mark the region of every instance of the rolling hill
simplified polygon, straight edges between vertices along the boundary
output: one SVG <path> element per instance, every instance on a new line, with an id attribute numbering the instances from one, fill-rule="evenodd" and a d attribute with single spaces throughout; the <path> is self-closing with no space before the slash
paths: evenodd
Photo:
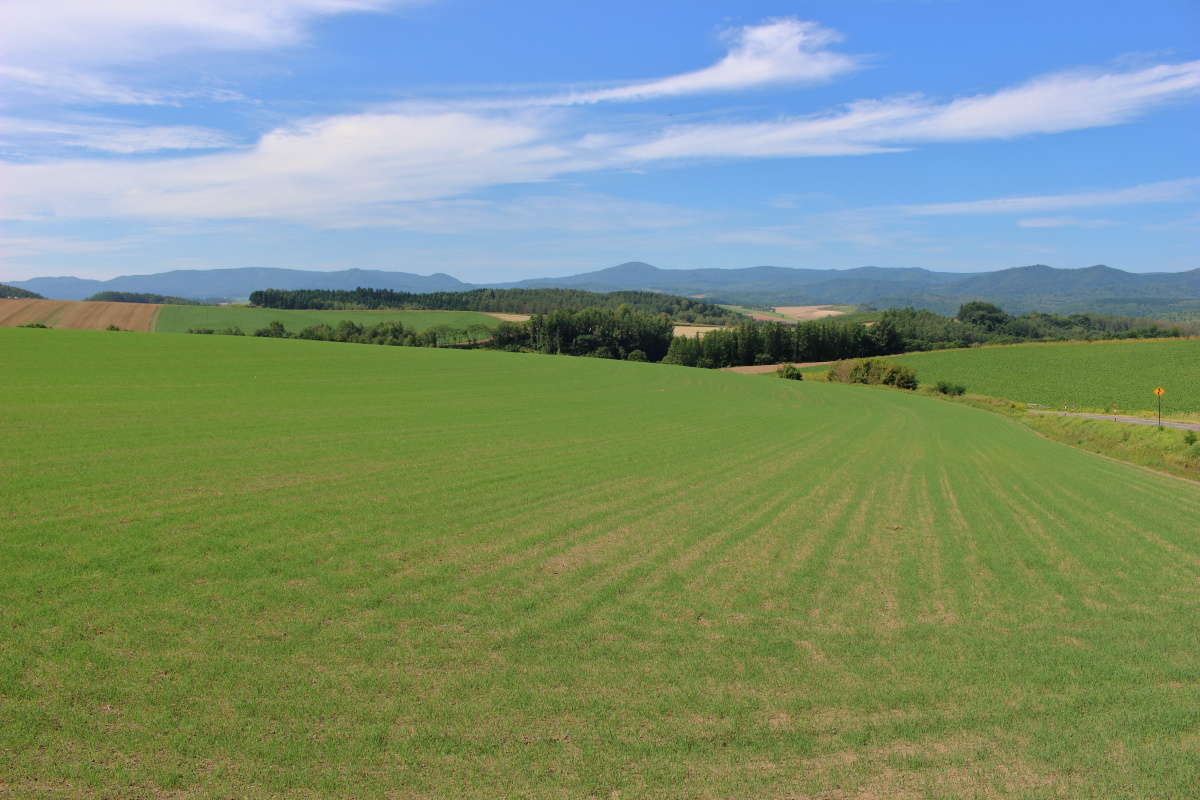
<path id="1" fill-rule="evenodd" d="M 607 360 L 230 337 L 148 336 L 0 328 L 5 363 L 0 464 L 7 478 L 1 539 L 3 630 L 0 645 L 0 776 L 12 796 L 663 797 L 1188 797 L 1200 781 L 1195 710 L 1200 694 L 1196 617 L 1200 604 L 1200 487 L 1050 442 L 998 415 L 911 394 Z"/>

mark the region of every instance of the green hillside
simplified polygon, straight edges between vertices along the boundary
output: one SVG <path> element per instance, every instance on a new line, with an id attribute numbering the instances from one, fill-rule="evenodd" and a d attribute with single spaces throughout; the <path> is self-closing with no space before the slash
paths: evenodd
<path id="1" fill-rule="evenodd" d="M 1166 391 L 1164 408 L 1174 412 L 1200 412 L 1200 339 L 1188 340 L 1037 344 L 932 352 L 900 356 L 895 359 L 915 368 L 922 385 L 942 380 L 962 384 L 971 392 L 1059 408 L 1114 409 L 1132 411 L 1155 409 L 1154 387 L 1162 386 Z"/>
<path id="2" fill-rule="evenodd" d="M 619 798 L 648 797 L 1187 797 L 1200 782 L 1197 707 L 1200 702 L 1200 487 L 1053 444 L 1000 416 L 907 393 L 595 359 L 242 338 L 1 329 L 6 391 L 0 394 L 0 467 L 6 477 L 0 541 L 0 787 L 11 796 Z"/>
<path id="3" fill-rule="evenodd" d="M 287 310 L 238 306 L 163 306 L 159 315 L 155 331 L 182 333 L 192 328 L 204 328 L 221 329 L 239 326 L 247 335 L 279 319 L 291 333 L 297 333 L 306 327 L 323 323 L 335 326 L 341 321 L 348 319 L 365 326 L 385 321 L 400 320 L 408 327 L 423 330 L 439 325 L 462 329 L 472 325 L 496 326 L 499 320 L 483 313 L 464 311 L 353 311 Z"/>

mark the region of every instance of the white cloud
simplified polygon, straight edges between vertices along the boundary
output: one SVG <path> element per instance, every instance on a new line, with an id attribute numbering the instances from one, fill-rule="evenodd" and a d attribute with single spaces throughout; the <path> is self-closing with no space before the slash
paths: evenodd
<path id="1" fill-rule="evenodd" d="M 1200 188 L 1200 178 L 1186 178 L 1136 185 L 1131 187 L 1067 194 L 1009 197 L 970 201 L 900 206 L 900 210 L 907 214 L 923 216 L 932 215 L 1028 213 L 1069 209 L 1180 201 L 1194 197 Z"/>
<path id="2" fill-rule="evenodd" d="M 304 38 L 306 24 L 315 18 L 339 13 L 381 11 L 398 4 L 404 0 L 270 0 L 264 3 L 242 0 L 7 0 L 4 9 L 4 24 L 0 28 L 0 50 L 10 64 L 61 66 L 65 63 L 80 65 L 125 64 L 185 50 L 228 50 L 268 48 L 297 43 Z"/>
<path id="3" fill-rule="evenodd" d="M 47 217 L 132 217 L 176 219 L 278 218 L 327 225 L 348 225 L 367 218 L 373 225 L 404 203 L 458 196 L 492 185 L 542 181 L 571 170 L 600 167 L 605 156 L 549 141 L 536 120 L 501 119 L 458 113 L 431 115 L 369 114 L 329 117 L 271 131 L 250 149 L 207 155 L 133 162 L 78 160 L 0 166 L 0 216 L 19 219 Z"/>
<path id="4" fill-rule="evenodd" d="M 31 149 L 71 147 L 118 154 L 127 154 L 168 150 L 213 149 L 231 147 L 237 142 L 221 131 L 195 126 L 156 126 L 134 125 L 112 120 L 91 120 L 83 122 L 64 122 L 7 118 L 0 118 L 0 145 L 20 147 L 27 155 Z"/>
<path id="5" fill-rule="evenodd" d="M 827 48 L 842 39 L 841 35 L 816 23 L 788 18 L 759 25 L 747 26 L 726 33 L 726 38 L 732 43 L 729 52 L 717 63 L 704 69 L 640 83 L 566 95 L 544 101 L 551 103 L 592 103 L 608 101 L 635 101 L 700 93 L 728 91 L 782 84 L 822 82 L 858 68 L 861 62 L 857 57 L 833 52 Z"/>
<path id="6" fill-rule="evenodd" d="M 1122 224 L 1114 220 L 1104 219 L 1092 219 L 1069 216 L 1059 216 L 1055 217 L 1042 217 L 1017 220 L 1017 226 L 1025 228 L 1057 228 L 1070 227 L 1094 229 L 1118 226 Z"/>
<path id="7" fill-rule="evenodd" d="M 1129 73 L 1053 75 L 1039 78 L 1017 87 L 938 104 L 919 97 L 854 102 L 842 110 L 812 117 L 756 123 L 722 123 L 674 127 L 652 141 L 631 146 L 628 155 L 642 159 L 745 156 L 750 157 L 852 155 L 888 152 L 925 142 L 982 140 L 1061 132 L 1124 123 L 1167 101 L 1200 93 L 1200 60 L 1172 65 L 1160 65 Z"/>

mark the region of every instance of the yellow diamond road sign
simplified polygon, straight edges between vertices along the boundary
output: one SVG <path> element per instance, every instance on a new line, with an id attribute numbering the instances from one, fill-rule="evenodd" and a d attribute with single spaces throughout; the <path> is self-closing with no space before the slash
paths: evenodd
<path id="1" fill-rule="evenodd" d="M 1165 390 L 1161 387 L 1158 387 L 1153 390 L 1155 395 L 1160 397 L 1165 394 Z"/>

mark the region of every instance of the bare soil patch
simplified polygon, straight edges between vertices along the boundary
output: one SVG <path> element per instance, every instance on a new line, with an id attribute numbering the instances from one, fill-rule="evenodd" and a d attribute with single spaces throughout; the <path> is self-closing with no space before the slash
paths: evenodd
<path id="1" fill-rule="evenodd" d="M 822 305 L 796 306 L 776 307 L 774 310 L 778 313 L 798 321 L 807 321 L 842 315 L 845 311 Z"/>
<path id="2" fill-rule="evenodd" d="M 723 368 L 721 371 L 727 371 L 742 374 L 762 374 L 776 371 L 782 364 L 770 364 L 766 365 L 761 365 L 739 366 Z M 834 363 L 833 361 L 822 361 L 818 362 L 787 362 L 798 368 L 818 366 Z"/>
<path id="3" fill-rule="evenodd" d="M 57 328 L 84 330 L 102 330 L 111 325 L 127 330 L 151 332 L 161 305 L 156 304 L 49 300 L 35 299 L 0 299 L 0 326 L 15 326 L 32 322 L 38 322 Z"/>
<path id="4" fill-rule="evenodd" d="M 532 316 L 528 314 L 521 314 L 498 312 L 480 312 L 502 321 L 513 322 L 527 322 Z"/>

